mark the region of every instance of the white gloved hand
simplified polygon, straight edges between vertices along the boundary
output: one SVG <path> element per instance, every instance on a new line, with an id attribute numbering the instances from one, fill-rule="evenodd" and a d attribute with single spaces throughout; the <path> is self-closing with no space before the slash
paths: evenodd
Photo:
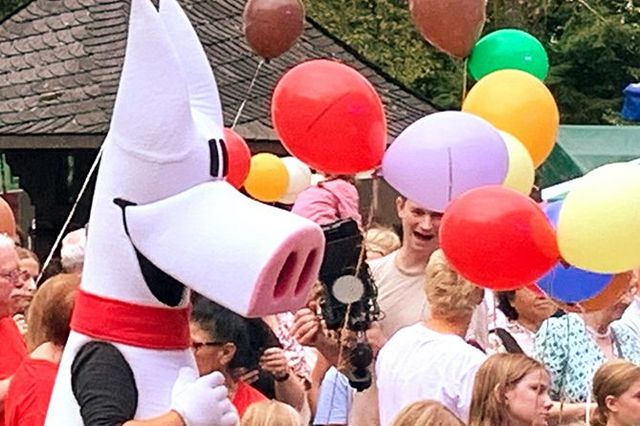
<path id="1" fill-rule="evenodd" d="M 195 369 L 188 367 L 182 367 L 172 390 L 171 409 L 180 415 L 187 426 L 235 426 L 239 422 L 237 412 L 227 397 L 228 393 L 224 383 L 224 376 L 217 371 L 199 378 Z"/>

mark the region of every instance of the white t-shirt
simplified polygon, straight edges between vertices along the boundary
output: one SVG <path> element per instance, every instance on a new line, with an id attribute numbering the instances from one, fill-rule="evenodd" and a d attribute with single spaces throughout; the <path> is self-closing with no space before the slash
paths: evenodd
<path id="1" fill-rule="evenodd" d="M 425 276 L 424 272 L 409 275 L 403 272 L 396 266 L 397 250 L 386 256 L 369 262 L 372 274 L 378 290 L 377 301 L 383 314 L 380 324 L 384 336 L 388 339 L 401 328 L 427 318 L 430 312 L 424 289 L 425 283 Z"/>
<path id="2" fill-rule="evenodd" d="M 430 315 L 430 309 L 426 299 L 425 286 L 425 273 L 409 274 L 404 273 L 396 266 L 397 250 L 384 257 L 368 262 L 378 290 L 377 301 L 383 314 L 380 324 L 384 336 L 389 339 L 400 329 L 427 319 Z M 376 375 L 373 373 L 373 383 L 371 387 L 362 392 L 354 393 L 353 402 L 349 420 L 349 426 L 376 426 L 380 424 L 376 408 L 378 401 L 376 382 Z M 470 327 L 469 337 L 474 339 L 484 347 L 488 345 L 488 331 L 486 307 L 481 305 L 474 312 Z"/>
<path id="3" fill-rule="evenodd" d="M 422 322 L 399 330 L 380 351 L 376 364 L 376 368 L 380 422 L 382 426 L 390 425 L 401 410 L 412 403 L 426 399 L 435 400 L 447 407 L 463 421 L 467 421 L 469 412 L 475 375 L 477 370 L 486 359 L 486 355 L 456 335 L 439 333 L 429 329 Z"/>
<path id="4" fill-rule="evenodd" d="M 397 250 L 386 256 L 368 262 L 378 290 L 377 301 L 383 314 L 379 322 L 384 336 L 388 339 L 401 328 L 410 325 L 427 318 L 430 312 L 424 290 L 425 274 L 421 273 L 411 275 L 403 273 L 396 265 Z M 363 391 L 354 394 L 352 408 L 349 419 L 349 426 L 379 426 L 377 408 L 378 397 L 375 382 L 375 374 L 373 374 L 371 387 Z"/>

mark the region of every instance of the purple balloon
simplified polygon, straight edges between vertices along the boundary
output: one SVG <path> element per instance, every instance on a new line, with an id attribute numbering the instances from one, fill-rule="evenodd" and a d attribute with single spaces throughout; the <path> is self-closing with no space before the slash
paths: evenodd
<path id="1" fill-rule="evenodd" d="M 437 212 L 444 212 L 451 201 L 466 191 L 481 186 L 502 184 L 507 174 L 509 161 L 506 145 L 497 130 L 485 120 L 469 113 L 454 111 L 447 111 L 432 114 L 418 120 L 405 129 L 394 141 L 385 153 L 382 164 L 382 172 L 384 179 L 402 195 L 428 209 Z"/>

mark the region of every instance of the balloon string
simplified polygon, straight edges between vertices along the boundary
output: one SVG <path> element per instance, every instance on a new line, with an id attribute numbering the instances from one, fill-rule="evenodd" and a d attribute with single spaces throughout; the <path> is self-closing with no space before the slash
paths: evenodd
<path id="1" fill-rule="evenodd" d="M 371 183 L 372 199 L 366 221 L 364 225 L 363 234 L 372 226 L 374 216 L 377 210 L 378 200 L 377 191 L 379 188 L 378 174 L 374 172 Z M 366 257 L 366 247 L 363 239 L 354 276 L 358 276 L 363 263 Z M 340 335 L 345 336 L 348 331 L 348 319 L 351 311 L 352 303 L 348 303 L 344 321 L 340 330 Z M 339 366 L 342 364 L 343 350 L 343 345 L 341 341 L 339 345 L 337 365 Z"/>
<path id="2" fill-rule="evenodd" d="M 265 61 L 264 57 L 258 64 L 253 76 L 246 94 L 237 112 L 232 124 L 232 129 L 234 129 L 238 122 L 244 109 L 248 99 L 251 94 L 259 73 Z"/>
<path id="3" fill-rule="evenodd" d="M 82 197 L 97 167 L 103 153 L 103 149 L 104 145 L 101 145 L 100 149 L 91 167 L 75 201 L 49 253 L 42 267 L 39 275 L 36 280 L 36 283 L 39 283 L 45 271 L 52 259 L 53 255 L 59 244 L 71 220 Z"/>
<path id="4" fill-rule="evenodd" d="M 584 0 L 576 0 L 591 12 L 597 17 L 604 22 L 606 22 L 606 19 L 598 12 Z"/>
<path id="5" fill-rule="evenodd" d="M 467 85 L 468 75 L 467 68 L 468 58 L 465 58 L 463 62 L 462 92 L 461 107 L 464 102 L 466 98 L 467 92 Z"/>

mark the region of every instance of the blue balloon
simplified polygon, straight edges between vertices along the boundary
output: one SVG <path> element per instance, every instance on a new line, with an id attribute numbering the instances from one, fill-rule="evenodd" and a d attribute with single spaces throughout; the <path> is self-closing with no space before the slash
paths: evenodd
<path id="1" fill-rule="evenodd" d="M 554 268 L 540 279 L 537 284 L 546 294 L 555 299 L 567 303 L 577 303 L 591 298 L 603 291 L 613 278 L 612 274 L 603 274 L 587 271 L 559 262 Z M 562 200 L 547 204 L 544 209 L 547 216 L 554 227 L 556 227 L 560 210 L 562 206 Z"/>

